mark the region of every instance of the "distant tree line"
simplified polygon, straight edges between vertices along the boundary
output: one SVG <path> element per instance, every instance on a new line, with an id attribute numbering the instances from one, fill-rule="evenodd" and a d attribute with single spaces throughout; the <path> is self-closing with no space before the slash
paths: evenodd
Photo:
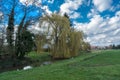
<path id="1" fill-rule="evenodd" d="M 112 49 L 120 49 L 120 44 L 116 45 L 113 44 L 112 47 Z"/>

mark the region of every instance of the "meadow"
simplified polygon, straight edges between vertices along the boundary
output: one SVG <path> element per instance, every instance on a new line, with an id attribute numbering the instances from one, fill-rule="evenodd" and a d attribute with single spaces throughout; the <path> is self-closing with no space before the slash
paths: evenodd
<path id="1" fill-rule="evenodd" d="M 11 71 L 0 73 L 0 80 L 120 80 L 120 50 L 103 50 L 101 51 L 93 51 L 90 53 L 84 53 L 80 54 L 80 56 L 64 60 L 61 60 L 53 62 L 52 64 L 46 65 L 35 67 L 31 68 L 33 69 L 26 70 L 22 70 L 16 71 L 18 70 Z M 41 55 L 33 55 L 33 53 L 27 55 L 34 60 L 37 60 L 35 59 L 42 61 L 42 59 Z M 43 59 L 49 60 L 49 56 L 45 56 L 45 54 Z"/>

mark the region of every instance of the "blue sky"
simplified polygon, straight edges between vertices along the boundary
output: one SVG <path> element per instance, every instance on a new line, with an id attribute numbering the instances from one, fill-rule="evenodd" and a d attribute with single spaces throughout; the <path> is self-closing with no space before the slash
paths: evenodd
<path id="1" fill-rule="evenodd" d="M 120 44 L 120 0 L 45 0 L 46 5 L 47 4 L 49 12 L 52 11 L 50 12 L 60 11 L 62 13 L 67 13 L 72 21 L 74 25 L 74 26 L 77 30 L 81 30 L 88 36 L 86 40 L 92 44 L 93 45 L 99 45 L 101 46 L 113 44 Z"/>
<path id="2" fill-rule="evenodd" d="M 73 27 L 75 27 L 77 31 L 78 30 L 83 31 L 88 37 L 87 36 L 86 41 L 90 42 L 93 45 L 101 45 L 99 46 L 114 44 L 120 44 L 120 0 L 37 0 L 36 5 L 37 6 L 30 6 L 33 0 L 20 0 L 19 6 L 21 5 L 24 7 L 25 7 L 24 2 L 27 1 L 30 3 L 28 8 L 33 8 L 32 12 L 29 12 L 28 15 L 29 17 L 32 16 L 36 17 L 41 16 L 41 12 L 40 8 L 45 9 L 48 14 L 50 14 L 56 12 L 60 12 L 62 16 L 62 14 L 67 13 L 69 16 L 73 24 Z M 19 8 L 17 9 L 16 7 L 16 12 L 18 13 L 16 17 L 16 24 L 19 23 L 21 18 L 23 17 L 24 11 L 23 12 L 21 7 L 17 7 Z M 5 0 L 4 0 L 0 0 L 0 1 L 4 1 L 4 6 L 5 4 L 7 9 L 11 8 L 9 7 L 11 3 L 8 2 L 11 1 L 13 0 L 6 0 L 7 1 L 6 3 Z M 2 10 L 7 13 L 10 11 L 2 8 L 1 10 Z M 0 3 L 3 7 L 3 3 L 0 2 Z M 42 6 L 39 5 L 43 4 L 42 5 Z"/>

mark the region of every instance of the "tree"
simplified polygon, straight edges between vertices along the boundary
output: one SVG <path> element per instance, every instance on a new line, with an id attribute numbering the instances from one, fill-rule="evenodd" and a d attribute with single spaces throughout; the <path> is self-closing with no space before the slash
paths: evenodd
<path id="1" fill-rule="evenodd" d="M 74 28 L 73 30 L 71 26 L 70 28 L 70 22 L 69 18 L 65 16 L 61 16 L 57 14 L 53 14 L 49 16 L 47 15 L 42 17 L 40 22 L 41 24 L 41 26 L 44 21 L 48 24 L 50 25 L 48 27 L 52 28 L 51 37 L 50 36 L 51 40 L 51 53 L 52 57 L 56 59 L 57 58 L 69 58 L 73 56 L 77 56 L 78 54 L 79 49 L 80 51 L 80 45 L 82 45 L 83 40 L 83 36 L 82 32 L 74 30 Z"/>
<path id="2" fill-rule="evenodd" d="M 5 49 L 4 43 L 5 45 L 4 41 L 5 41 L 6 27 L 4 23 L 3 24 L 4 16 L 4 15 L 1 11 L 0 14 L 0 53 L 4 53 L 5 52 L 4 48 Z"/>
<path id="3" fill-rule="evenodd" d="M 120 44 L 116 46 L 118 47 L 116 48 L 120 49 Z"/>
<path id="4" fill-rule="evenodd" d="M 112 49 L 116 49 L 116 47 L 114 43 L 112 46 Z"/>
<path id="5" fill-rule="evenodd" d="M 34 37 L 33 34 L 26 30 L 22 32 L 20 37 L 18 46 L 17 46 L 19 50 L 18 49 L 17 56 L 20 60 L 21 59 L 25 56 L 25 54 L 31 51 L 33 47 L 34 43 L 33 38 Z"/>
<path id="6" fill-rule="evenodd" d="M 65 13 L 64 16 L 65 17 L 69 20 L 70 24 L 70 27 L 74 26 L 73 25 L 67 13 Z"/>
<path id="7" fill-rule="evenodd" d="M 87 42 L 83 42 L 82 48 L 83 46 L 83 51 L 91 52 L 89 51 L 91 51 L 91 47 L 89 43 Z"/>
<path id="8" fill-rule="evenodd" d="M 0 26 L 0 53 L 3 53 L 4 46 L 5 36 L 5 27 L 4 26 Z"/>
<path id="9" fill-rule="evenodd" d="M 55 14 L 50 15 L 52 16 L 46 16 L 41 18 L 41 21 L 45 21 L 49 23 L 48 24 L 51 26 L 48 26 L 52 28 L 51 39 L 53 42 L 54 43 L 50 45 L 53 45 L 51 46 L 52 50 L 51 48 L 52 51 L 51 51 L 53 58 L 60 58 L 69 57 L 69 52 L 66 44 L 67 37 L 70 29 L 69 23 L 70 24 L 68 19 L 66 17 Z M 66 55 L 67 53 L 68 55 Z"/>
<path id="10" fill-rule="evenodd" d="M 21 19 L 20 23 L 18 27 L 18 30 L 16 34 L 15 47 L 15 53 L 18 58 L 22 59 L 25 55 L 27 53 L 31 51 L 33 47 L 34 43 L 33 39 L 34 35 L 30 33 L 31 32 L 27 30 L 30 25 L 34 24 L 34 21 L 38 19 L 39 17 L 38 15 L 38 18 L 30 17 L 28 17 L 29 12 L 31 12 L 32 8 L 28 8 L 30 7 L 28 2 L 26 0 L 25 5 L 24 9 L 23 7 L 24 14 L 22 20 Z"/>
<path id="11" fill-rule="evenodd" d="M 7 35 L 6 39 L 7 39 L 8 46 L 8 50 L 10 50 L 8 52 L 10 53 L 8 54 L 14 53 L 13 48 L 14 50 L 14 43 L 13 45 L 14 39 L 13 40 L 14 30 L 14 7 L 15 9 L 14 5 L 10 13 L 8 21 L 8 26 L 6 30 L 7 32 L 6 36 Z"/>
<path id="12" fill-rule="evenodd" d="M 15 47 L 15 53 L 18 58 L 22 59 L 24 57 L 26 52 L 30 52 L 32 50 L 33 46 L 33 38 L 32 40 L 33 34 L 29 33 L 31 32 L 27 30 L 28 26 L 32 23 L 30 21 L 26 21 L 25 23 L 26 15 L 26 10 L 22 20 L 21 21 L 18 27 L 18 32 L 16 34 Z"/>
<path id="13" fill-rule="evenodd" d="M 3 41 L 4 39 L 3 40 L 4 34 L 3 36 L 4 30 L 2 26 L 0 26 L 0 53 L 1 53 L 3 45 Z M 2 21 L 3 19 L 3 15 L 1 11 L 0 14 L 0 25 Z"/>
<path id="14" fill-rule="evenodd" d="M 35 21 L 39 19 L 40 15 L 34 16 L 35 15 L 30 15 L 31 12 L 35 11 L 40 9 L 41 8 L 36 5 L 38 5 L 37 1 L 38 3 L 38 0 L 27 0 L 23 1 L 26 3 L 24 5 L 22 2 L 22 4 L 18 1 L 20 0 L 2 0 L 3 6 L 2 4 L 0 4 L 1 8 L 2 6 L 1 11 L 2 9 L 5 15 L 5 18 L 8 18 L 8 25 L 6 31 L 6 37 L 8 45 L 8 50 L 9 48 L 8 52 L 11 54 L 17 55 L 15 56 L 19 58 L 25 57 L 24 56 L 24 54 L 30 51 L 30 49 L 32 50 L 31 46 L 32 46 L 33 42 L 33 34 L 30 33 L 30 31 L 28 31 L 28 27 L 34 23 Z M 22 11 L 23 15 L 22 19 L 19 19 L 18 23 L 17 20 L 19 14 L 19 11 L 16 9 L 20 9 L 18 10 Z M 16 33 L 15 34 L 14 28 L 16 27 L 13 25 L 18 25 Z M 3 5 L 6 5 L 7 3 L 8 5 L 7 7 Z M 31 3 L 31 2 L 32 1 L 32 3 L 33 4 L 28 4 Z M 31 42 L 31 44 L 30 44 L 29 42 Z M 29 43 L 29 47 L 28 44 L 28 42 Z M 25 49 L 22 48 L 24 47 Z M 9 5 L 9 9 L 8 7 Z M 24 42 L 24 46 L 23 44 Z"/>
<path id="15" fill-rule="evenodd" d="M 70 52 L 72 56 L 77 56 L 80 50 L 81 46 L 81 44 L 82 46 L 84 41 L 83 40 L 83 33 L 80 31 L 78 31 L 71 29 L 69 43 L 68 43 L 70 50 Z"/>
<path id="16" fill-rule="evenodd" d="M 42 34 L 41 36 L 41 34 L 37 34 L 36 36 L 35 34 L 35 42 L 37 50 L 37 53 L 41 53 L 43 51 L 43 47 L 45 43 L 46 39 L 46 36 Z"/>

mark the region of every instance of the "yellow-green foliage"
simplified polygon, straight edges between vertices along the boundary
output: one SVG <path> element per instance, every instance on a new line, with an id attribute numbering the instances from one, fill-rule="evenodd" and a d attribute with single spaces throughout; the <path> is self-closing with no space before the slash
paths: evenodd
<path id="1" fill-rule="evenodd" d="M 45 42 L 45 37 L 40 35 L 36 35 L 35 38 L 35 42 L 37 50 L 37 53 L 41 53 L 43 50 L 43 46 Z"/>
<path id="2" fill-rule="evenodd" d="M 85 51 L 90 51 L 91 49 L 90 44 L 87 42 L 83 42 L 82 50 L 83 49 Z"/>
<path id="3" fill-rule="evenodd" d="M 83 41 L 83 39 L 82 32 L 78 31 L 72 31 L 70 35 L 70 39 L 69 43 L 71 56 L 77 56 L 78 54 L 79 49 L 80 50 L 81 45 Z"/>
<path id="4" fill-rule="evenodd" d="M 51 46 L 51 54 L 53 57 L 54 58 L 69 58 L 73 56 L 77 56 L 78 55 L 78 51 L 79 51 L 81 46 L 83 42 L 83 33 L 79 31 L 72 30 L 72 28 L 70 26 L 70 22 L 68 18 L 63 16 L 61 16 L 57 14 L 53 14 L 50 16 L 47 15 L 41 18 L 40 23 L 42 24 L 44 21 L 48 23 L 50 25 L 47 27 L 51 27 L 52 28 L 51 39 L 52 40 L 51 43 L 53 40 L 53 44 Z"/>

